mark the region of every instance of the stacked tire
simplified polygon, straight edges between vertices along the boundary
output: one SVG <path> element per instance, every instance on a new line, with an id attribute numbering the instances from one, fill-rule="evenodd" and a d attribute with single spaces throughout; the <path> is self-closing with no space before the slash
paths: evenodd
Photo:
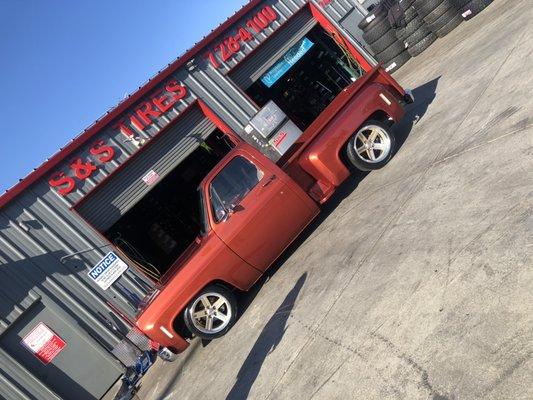
<path id="1" fill-rule="evenodd" d="M 433 33 L 429 27 L 419 15 L 417 11 L 413 6 L 414 0 L 405 0 L 400 3 L 405 15 L 406 23 L 407 24 L 405 28 L 399 28 L 395 31 L 398 38 L 404 45 L 411 56 L 416 57 L 429 47 L 438 37 Z"/>
<path id="2" fill-rule="evenodd" d="M 459 25 L 462 23 L 463 19 L 452 0 L 413 0 L 413 6 L 419 15 L 435 34 L 439 37 L 444 37 Z"/>
<path id="3" fill-rule="evenodd" d="M 405 48 L 405 44 L 399 40 L 394 29 L 392 28 L 388 19 L 388 10 L 381 5 L 377 5 L 366 18 L 361 21 L 359 28 L 363 30 L 363 38 L 373 51 L 376 59 L 381 63 L 388 72 L 392 72 L 398 69 L 412 57 Z"/>
<path id="4" fill-rule="evenodd" d="M 494 0 L 454 0 L 455 5 L 461 15 L 465 20 L 469 20 L 478 14 L 491 4 Z"/>

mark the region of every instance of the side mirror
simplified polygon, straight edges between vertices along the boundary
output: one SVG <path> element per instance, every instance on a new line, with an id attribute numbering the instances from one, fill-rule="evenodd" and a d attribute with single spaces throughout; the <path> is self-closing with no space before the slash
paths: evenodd
<path id="1" fill-rule="evenodd" d="M 216 211 L 216 218 L 218 222 L 223 222 L 227 220 L 229 218 L 230 214 L 229 210 L 222 208 L 218 208 Z"/>
<path id="2" fill-rule="evenodd" d="M 230 205 L 229 210 L 230 214 L 235 214 L 233 213 L 239 212 L 244 210 L 244 206 L 243 208 L 240 204 L 232 205 L 234 204 Z"/>

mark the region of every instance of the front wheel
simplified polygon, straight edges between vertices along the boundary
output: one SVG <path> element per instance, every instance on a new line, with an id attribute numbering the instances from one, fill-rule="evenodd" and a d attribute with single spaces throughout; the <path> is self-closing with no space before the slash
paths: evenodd
<path id="1" fill-rule="evenodd" d="M 362 171 L 368 171 L 380 169 L 386 165 L 390 160 L 395 149 L 395 138 L 389 127 L 379 121 L 369 120 L 351 137 L 346 146 L 346 153 L 348 161 L 356 168 Z"/>
<path id="2" fill-rule="evenodd" d="M 223 286 L 219 285 L 210 285 L 197 294 L 189 304 L 184 311 L 184 320 L 187 327 L 194 335 L 207 340 L 211 340 L 223 336 L 231 327 L 235 322 L 237 314 L 237 305 L 235 297 L 232 292 Z"/>

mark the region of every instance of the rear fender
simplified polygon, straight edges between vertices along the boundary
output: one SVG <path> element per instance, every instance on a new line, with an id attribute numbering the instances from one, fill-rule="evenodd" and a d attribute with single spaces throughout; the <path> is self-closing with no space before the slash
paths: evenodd
<path id="1" fill-rule="evenodd" d="M 404 111 L 397 98 L 386 86 L 374 83 L 353 98 L 324 129 L 322 133 L 317 137 L 301 155 L 299 161 L 300 166 L 308 173 L 315 178 L 317 182 L 325 187 L 337 187 L 348 177 L 350 173 L 340 156 L 343 148 L 349 139 L 364 123 L 377 113 L 388 116 L 393 122 L 397 122 L 403 117 Z"/>

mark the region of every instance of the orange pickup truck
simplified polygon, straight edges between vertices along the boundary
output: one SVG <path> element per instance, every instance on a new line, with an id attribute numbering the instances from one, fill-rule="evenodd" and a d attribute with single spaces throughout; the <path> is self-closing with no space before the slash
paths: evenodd
<path id="1" fill-rule="evenodd" d="M 203 232 L 180 257 L 163 277 L 154 291 L 142 301 L 136 321 L 137 327 L 152 340 L 160 344 L 162 358 L 170 360 L 189 346 L 188 340 L 194 336 L 210 340 L 224 335 L 235 322 L 237 315 L 235 292 L 249 290 L 260 277 L 312 220 L 319 213 L 320 205 L 327 201 L 348 176 L 352 167 L 366 171 L 381 168 L 389 161 L 395 149 L 395 139 L 390 127 L 404 116 L 404 104 L 414 102 L 412 94 L 404 89 L 386 72 L 379 65 L 342 91 L 276 163 L 246 143 L 237 144 L 203 180 L 198 189 L 203 217 Z"/>

